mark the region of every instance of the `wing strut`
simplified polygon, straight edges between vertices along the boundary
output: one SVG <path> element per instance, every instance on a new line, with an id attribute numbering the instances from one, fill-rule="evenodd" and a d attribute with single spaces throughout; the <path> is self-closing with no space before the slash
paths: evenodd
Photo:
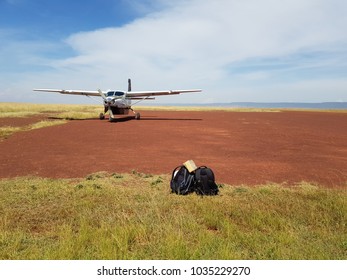
<path id="1" fill-rule="evenodd" d="M 142 98 L 134 103 L 133 102 L 132 106 L 141 102 L 147 99 L 149 99 L 153 100 L 154 98 L 149 97 L 151 96 L 147 96 L 143 98 Z"/>

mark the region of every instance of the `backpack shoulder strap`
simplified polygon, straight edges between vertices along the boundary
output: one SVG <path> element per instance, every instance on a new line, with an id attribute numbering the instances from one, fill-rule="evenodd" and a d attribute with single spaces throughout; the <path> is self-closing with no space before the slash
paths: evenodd
<path id="1" fill-rule="evenodd" d="M 173 179 L 175 175 L 175 172 L 179 170 L 181 168 L 185 166 L 181 165 L 179 166 L 178 166 L 175 168 L 174 169 L 172 173 L 172 175 L 171 179 Z"/>

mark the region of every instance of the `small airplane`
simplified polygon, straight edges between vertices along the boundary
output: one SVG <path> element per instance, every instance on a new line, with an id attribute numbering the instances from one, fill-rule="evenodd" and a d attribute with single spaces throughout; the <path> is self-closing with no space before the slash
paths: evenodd
<path id="1" fill-rule="evenodd" d="M 33 89 L 34 91 L 49 92 L 54 92 L 63 94 L 82 95 L 89 97 L 101 97 L 103 100 L 104 112 L 99 115 L 100 120 L 105 119 L 105 115 L 108 111 L 109 117 L 109 121 L 113 121 L 116 120 L 115 115 L 127 115 L 130 109 L 134 113 L 135 119 L 140 120 L 140 113 L 134 111 L 131 106 L 145 100 L 151 100 L 156 99 L 152 96 L 172 95 L 176 94 L 194 92 L 201 92 L 201 89 L 177 90 L 153 91 L 132 91 L 131 86 L 131 79 L 128 79 L 128 91 L 120 91 L 116 90 L 102 91 L 100 89 L 97 91 L 73 90 L 49 89 Z M 131 105 L 132 100 L 139 100 L 136 102 Z"/>

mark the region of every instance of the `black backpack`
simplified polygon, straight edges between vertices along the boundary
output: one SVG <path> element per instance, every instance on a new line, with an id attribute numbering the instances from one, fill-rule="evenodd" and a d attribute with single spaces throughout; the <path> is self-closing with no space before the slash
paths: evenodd
<path id="1" fill-rule="evenodd" d="M 200 195 L 217 195 L 219 191 L 217 184 L 215 183 L 215 179 L 213 171 L 209 168 L 205 166 L 202 166 L 195 170 L 195 192 Z"/>
<path id="2" fill-rule="evenodd" d="M 188 194 L 195 191 L 198 195 L 217 195 L 219 191 L 216 182 L 215 184 L 215 179 L 213 171 L 209 168 L 205 166 L 200 167 L 194 171 L 190 173 L 185 166 L 178 166 L 173 170 L 170 185 L 172 192 L 177 194 L 184 195 Z"/>
<path id="3" fill-rule="evenodd" d="M 182 165 L 175 168 L 172 173 L 172 179 L 171 177 L 170 185 L 172 192 L 177 193 L 175 194 L 185 195 L 189 193 L 194 192 L 194 186 L 195 182 L 194 173 L 190 173 L 185 166 Z"/>

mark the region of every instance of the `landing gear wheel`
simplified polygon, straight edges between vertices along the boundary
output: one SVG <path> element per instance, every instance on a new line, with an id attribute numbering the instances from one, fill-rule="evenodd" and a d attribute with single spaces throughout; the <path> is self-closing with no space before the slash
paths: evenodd
<path id="1" fill-rule="evenodd" d="M 105 115 L 102 113 L 100 113 L 99 118 L 100 120 L 104 120 L 105 119 Z"/>
<path id="2" fill-rule="evenodd" d="M 134 114 L 135 115 L 135 119 L 138 120 L 140 119 L 140 113 L 136 112 L 131 108 L 129 108 Z"/>

